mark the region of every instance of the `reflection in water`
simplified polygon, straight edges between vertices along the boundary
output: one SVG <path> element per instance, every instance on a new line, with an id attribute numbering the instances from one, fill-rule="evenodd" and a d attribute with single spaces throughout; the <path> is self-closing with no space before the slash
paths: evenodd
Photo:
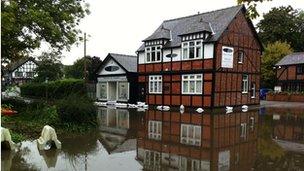
<path id="1" fill-rule="evenodd" d="M 258 111 L 242 113 L 235 113 L 228 115 L 212 114 L 204 113 L 203 115 L 195 113 L 164 112 L 150 110 L 145 113 L 145 122 L 138 131 L 137 152 L 137 160 L 142 164 L 144 168 L 150 170 L 172 169 L 189 170 L 236 170 L 249 170 L 253 167 L 257 152 L 257 131 Z"/>
<path id="2" fill-rule="evenodd" d="M 47 151 L 38 151 L 35 141 L 27 141 L 20 143 L 17 152 L 2 151 L 1 158 L 2 163 L 1 170 L 143 170 L 219 170 L 223 171 L 232 170 L 304 170 L 304 153 L 294 152 L 287 152 L 272 139 L 275 139 L 286 142 L 304 143 L 304 121 L 303 113 L 295 112 L 290 109 L 281 111 L 276 108 L 266 108 L 260 111 L 236 112 L 228 114 L 212 113 L 206 111 L 202 114 L 186 112 L 182 114 L 174 111 L 165 112 L 152 110 L 141 112 L 134 110 L 98 108 L 98 119 L 99 125 L 98 130 L 82 135 L 63 135 L 59 138 L 62 143 L 62 150 L 51 149 Z"/>

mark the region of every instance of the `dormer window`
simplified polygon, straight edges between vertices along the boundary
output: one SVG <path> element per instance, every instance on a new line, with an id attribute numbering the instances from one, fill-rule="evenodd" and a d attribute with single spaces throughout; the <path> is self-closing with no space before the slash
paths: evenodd
<path id="1" fill-rule="evenodd" d="M 148 63 L 151 62 L 160 62 L 161 60 L 161 46 L 149 46 L 151 47 L 146 47 L 145 51 L 146 55 L 146 60 Z"/>
<path id="2" fill-rule="evenodd" d="M 182 44 L 182 54 L 183 60 L 193 59 L 197 59 L 202 58 L 202 41 L 200 40 L 196 40 L 198 41 L 194 41 L 184 42 Z"/>

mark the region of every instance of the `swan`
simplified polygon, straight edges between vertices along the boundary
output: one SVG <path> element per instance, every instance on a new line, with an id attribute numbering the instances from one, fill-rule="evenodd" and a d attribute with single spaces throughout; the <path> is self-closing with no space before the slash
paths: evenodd
<path id="1" fill-rule="evenodd" d="M 184 105 L 180 105 L 180 109 L 181 111 L 184 110 L 185 110 L 185 109 Z"/>
<path id="2" fill-rule="evenodd" d="M 247 105 L 243 105 L 242 108 L 243 109 L 248 109 L 248 106 Z"/>
<path id="3" fill-rule="evenodd" d="M 168 106 L 157 106 L 156 108 L 159 110 L 165 111 L 169 111 L 170 109 L 170 107 Z"/>

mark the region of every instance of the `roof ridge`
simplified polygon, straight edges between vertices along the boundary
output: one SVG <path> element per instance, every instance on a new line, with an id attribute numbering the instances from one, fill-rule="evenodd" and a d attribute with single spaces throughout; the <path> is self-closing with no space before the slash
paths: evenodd
<path id="1" fill-rule="evenodd" d="M 136 57 L 138 56 L 132 55 L 123 54 L 117 53 L 110 53 L 108 54 L 115 55 L 125 56 L 132 57 Z"/>
<path id="2" fill-rule="evenodd" d="M 245 6 L 243 5 L 235 5 L 237 6 L 233 6 L 220 9 L 209 11 L 202 13 L 190 15 L 182 17 L 175 18 L 167 20 L 164 20 L 163 23 L 166 22 L 178 20 L 188 18 L 190 18 L 194 16 L 197 16 L 210 13 L 221 11 L 226 10 L 232 8 L 240 7 L 241 6 Z"/>

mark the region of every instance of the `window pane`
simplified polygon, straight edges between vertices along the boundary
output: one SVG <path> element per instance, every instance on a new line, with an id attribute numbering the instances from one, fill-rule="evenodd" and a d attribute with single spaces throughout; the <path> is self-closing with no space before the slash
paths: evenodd
<path id="1" fill-rule="evenodd" d="M 188 49 L 187 48 L 183 48 L 183 59 L 187 59 L 188 57 Z"/>
<path id="2" fill-rule="evenodd" d="M 128 87 L 127 83 L 119 83 L 118 91 L 118 95 L 119 97 L 118 98 L 123 100 L 127 100 L 128 98 Z"/>
<path id="3" fill-rule="evenodd" d="M 157 92 L 157 82 L 155 80 L 154 85 L 154 90 L 152 91 Z"/>
<path id="4" fill-rule="evenodd" d="M 150 53 L 147 53 L 147 60 L 149 63 L 151 59 L 150 58 Z"/>
<path id="5" fill-rule="evenodd" d="M 188 81 L 183 81 L 183 92 L 188 92 Z"/>
<path id="6" fill-rule="evenodd" d="M 193 92 L 195 92 L 195 81 L 190 81 L 190 90 L 191 94 Z"/>
<path id="7" fill-rule="evenodd" d="M 157 59 L 155 60 L 160 61 L 160 55 L 161 57 L 159 50 L 157 53 Z"/>
<path id="8" fill-rule="evenodd" d="M 106 83 L 102 83 L 101 85 L 100 83 L 100 96 L 102 99 L 106 99 L 107 97 L 107 84 Z"/>
<path id="9" fill-rule="evenodd" d="M 189 42 L 190 46 L 194 46 L 194 42 Z"/>
<path id="10" fill-rule="evenodd" d="M 196 57 L 199 58 L 201 57 L 201 47 L 196 47 Z"/>
<path id="11" fill-rule="evenodd" d="M 202 81 L 197 81 L 196 84 L 196 93 L 202 93 Z"/>
<path id="12" fill-rule="evenodd" d="M 189 50 L 189 59 L 193 59 L 194 57 L 194 47 L 190 47 Z"/>
<path id="13" fill-rule="evenodd" d="M 152 56 L 151 61 L 155 61 L 155 52 L 152 52 Z"/>

